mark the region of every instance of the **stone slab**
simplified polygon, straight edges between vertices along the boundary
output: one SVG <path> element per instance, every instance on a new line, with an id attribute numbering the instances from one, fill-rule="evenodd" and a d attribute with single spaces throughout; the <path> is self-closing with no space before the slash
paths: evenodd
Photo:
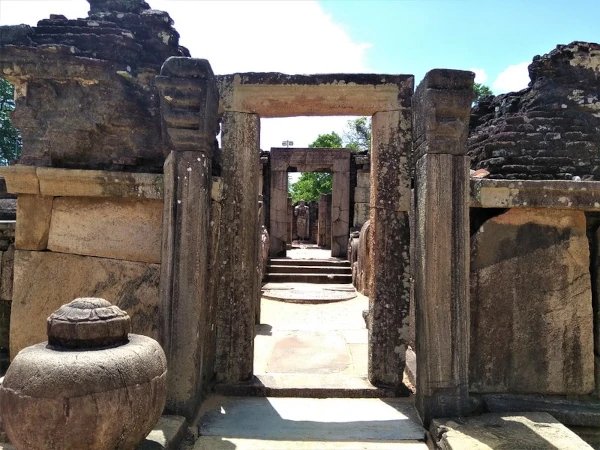
<path id="1" fill-rule="evenodd" d="M 562 450 L 582 450 L 587 449 L 594 450 L 586 442 L 547 413 L 527 412 L 528 413 L 486 414 L 466 419 L 434 419 L 431 424 L 430 431 L 435 440 L 439 450 L 464 450 L 511 449 Z"/>
<path id="2" fill-rule="evenodd" d="M 15 247 L 20 250 L 45 250 L 47 247 L 52 210 L 53 197 L 25 194 L 20 194 L 17 201 L 17 222 L 15 232 Z"/>
<path id="3" fill-rule="evenodd" d="M 116 172 L 110 171 L 45 168 L 39 167 L 36 172 L 39 180 L 41 194 L 51 196 L 77 196 L 100 197 L 130 197 L 154 199 L 163 199 L 163 176 L 159 174 Z"/>
<path id="4" fill-rule="evenodd" d="M 1 168 L 0 173 L 6 180 L 8 193 L 17 194 L 40 194 L 48 196 L 78 196 L 101 197 L 128 197 L 161 199 L 163 195 L 163 178 L 162 174 L 118 172 L 112 171 L 67 169 L 15 165 Z"/>
<path id="5" fill-rule="evenodd" d="M 11 318 L 10 353 L 12 359 L 23 348 L 46 340 L 46 318 L 62 305 L 78 297 L 101 297 L 127 311 L 131 317 L 133 333 L 141 334 L 157 339 L 158 313 L 159 265 L 143 263 L 49 252 L 34 252 L 17 250 L 15 254 L 14 285 Z"/>
<path id="6" fill-rule="evenodd" d="M 163 415 L 143 442 L 138 446 L 136 450 L 177 450 L 186 432 L 187 427 L 185 418 L 180 416 L 175 416 Z"/>
<path id="7" fill-rule="evenodd" d="M 158 200 L 115 198 L 63 197 L 54 199 L 49 235 L 48 249 L 58 252 L 152 263 L 161 263 L 162 220 L 163 202 Z"/>
<path id="8" fill-rule="evenodd" d="M 486 221 L 473 236 L 471 242 L 471 341 L 469 383 L 471 392 L 488 393 L 570 394 L 590 394 L 594 389 L 593 312 L 590 273 L 590 257 L 585 214 L 581 211 L 515 208 Z"/>
<path id="9" fill-rule="evenodd" d="M 199 433 L 204 436 L 247 439 L 331 442 L 340 441 L 350 442 L 425 441 L 425 432 L 418 420 L 411 400 L 405 399 L 321 399 L 299 398 L 223 398 L 215 397 L 207 400 L 206 411 L 198 423 Z"/>
<path id="10" fill-rule="evenodd" d="M 596 181 L 532 180 L 523 180 L 519 181 L 486 179 L 471 179 L 471 187 L 470 206 L 484 208 L 545 208 L 574 209 L 590 211 L 600 211 L 600 182 Z"/>
<path id="11" fill-rule="evenodd" d="M 267 364 L 267 372 L 286 373 L 319 373 L 342 372 L 347 368 L 351 360 L 345 341 L 341 336 L 328 334 L 324 335 L 313 335 L 306 334 L 286 336 L 277 340 Z M 297 360 L 302 360 L 302 366 L 298 367 Z"/>

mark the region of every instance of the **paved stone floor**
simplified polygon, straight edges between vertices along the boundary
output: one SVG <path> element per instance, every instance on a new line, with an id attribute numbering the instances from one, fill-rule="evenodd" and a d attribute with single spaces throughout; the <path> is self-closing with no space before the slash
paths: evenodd
<path id="1" fill-rule="evenodd" d="M 367 331 L 362 313 L 368 306 L 368 298 L 359 294 L 354 298 L 349 300 L 322 304 L 297 304 L 271 300 L 263 298 L 261 304 L 261 324 L 256 327 L 254 371 L 256 375 L 287 375 L 281 378 L 292 379 L 294 374 L 303 374 L 307 380 L 309 375 L 332 375 L 329 379 L 341 381 L 345 377 L 367 380 Z M 311 293 L 315 285 L 305 284 L 304 289 Z M 297 289 L 300 293 L 304 287 L 297 285 Z"/>

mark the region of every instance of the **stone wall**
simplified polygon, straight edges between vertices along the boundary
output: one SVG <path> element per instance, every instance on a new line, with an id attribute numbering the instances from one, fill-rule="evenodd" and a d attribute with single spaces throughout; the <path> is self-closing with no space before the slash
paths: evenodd
<path id="1" fill-rule="evenodd" d="M 569 180 L 573 178 L 600 180 L 600 152 L 600 102 L 598 94 L 600 90 L 600 44 L 574 42 L 568 45 L 560 45 L 548 54 L 535 57 L 529 68 L 530 86 L 522 91 L 484 98 L 472 111 L 469 141 L 469 154 L 472 158 L 472 169 L 486 168 L 490 173 L 489 178 L 522 179 L 564 179 Z"/>
<path id="2" fill-rule="evenodd" d="M 3 169 L 9 191 L 18 194 L 14 260 L 14 278 L 11 308 L 10 341 L 10 355 L 12 359 L 22 348 L 46 340 L 46 318 L 68 299 L 87 296 L 105 298 L 128 312 L 132 319 L 132 332 L 158 338 L 158 316 L 162 214 L 162 176 L 147 174 L 110 174 L 106 172 L 13 166 Z M 3 282 L 1 292 L 8 288 L 8 282 Z"/>
<path id="3" fill-rule="evenodd" d="M 103 0 L 89 0 L 91 8 L 89 16 L 82 19 L 69 20 L 60 15 L 54 15 L 32 27 L 24 25 L 0 27 L 0 71 L 3 77 L 15 85 L 16 109 L 10 118 L 23 135 L 23 153 L 20 161 L 24 164 L 71 168 L 122 170 L 137 172 L 161 172 L 164 160 L 159 101 L 153 81 L 163 63 L 169 56 L 189 56 L 187 49 L 179 46 L 179 34 L 172 28 L 173 22 L 167 13 L 153 10 L 142 0 L 109 1 Z"/>

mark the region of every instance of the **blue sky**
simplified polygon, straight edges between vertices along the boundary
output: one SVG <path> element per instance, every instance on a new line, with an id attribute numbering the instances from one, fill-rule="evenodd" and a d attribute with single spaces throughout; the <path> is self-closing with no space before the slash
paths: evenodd
<path id="1" fill-rule="evenodd" d="M 181 43 L 189 48 L 195 58 L 208 58 L 216 74 L 251 71 L 275 71 L 289 73 L 366 72 L 414 74 L 418 83 L 428 69 L 447 68 L 473 70 L 477 75 L 477 80 L 491 86 L 495 93 L 521 89 L 528 84 L 527 67 L 534 55 L 550 52 L 557 44 L 566 44 L 576 40 L 600 42 L 600 0 L 361 0 L 243 1 L 177 0 L 146 0 L 153 8 L 169 11 L 181 36 Z M 342 132 L 348 117 L 270 119 L 261 121 L 261 148 L 267 149 L 289 139 L 297 146 L 306 146 L 322 133 Z M 63 14 L 70 18 L 85 17 L 89 8 L 86 0 L 0 0 L 0 24 L 34 23 L 52 13 Z"/>
<path id="2" fill-rule="evenodd" d="M 533 55 L 546 53 L 559 44 L 566 44 L 576 40 L 600 42 L 600 0 L 422 0 L 348 1 L 327 0 L 320 2 L 326 12 L 345 25 L 348 33 L 357 41 L 371 43 L 366 55 L 366 64 L 378 72 L 401 73 L 412 73 L 420 80 L 427 70 L 436 67 L 464 69 L 482 68 L 488 76 L 486 84 L 492 85 L 499 74 L 509 66 L 531 61 Z"/>

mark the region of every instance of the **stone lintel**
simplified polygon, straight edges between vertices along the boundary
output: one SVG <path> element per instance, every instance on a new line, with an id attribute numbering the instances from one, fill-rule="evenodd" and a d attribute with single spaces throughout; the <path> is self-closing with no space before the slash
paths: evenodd
<path id="1" fill-rule="evenodd" d="M 337 169 L 349 171 L 351 153 L 351 149 L 343 148 L 278 148 L 271 148 L 270 154 L 271 170 L 276 171 L 281 170 L 285 171 L 289 168 L 293 167 L 299 172 L 317 172 L 322 171 L 331 172 Z"/>
<path id="2" fill-rule="evenodd" d="M 472 179 L 470 183 L 471 187 L 470 206 L 480 208 L 544 208 L 573 209 L 589 211 L 600 211 L 600 182 L 594 181 L 537 180 L 524 180 L 520 181 L 514 180 Z"/>
<path id="3" fill-rule="evenodd" d="M 220 112 L 233 111 L 257 113 L 264 118 L 275 117 L 345 115 L 354 115 L 369 116 L 379 111 L 397 110 L 409 107 L 415 79 L 410 75 L 347 74 L 291 75 L 279 73 L 238 73 L 236 74 L 217 76 L 217 81 L 221 97 Z"/>
<path id="4" fill-rule="evenodd" d="M 39 194 L 47 196 L 122 197 L 131 197 L 151 199 L 163 199 L 163 176 L 159 174 L 118 172 L 108 171 L 71 169 L 49 168 L 19 165 L 0 168 L 0 175 L 6 179 L 8 193 L 16 194 Z"/>

